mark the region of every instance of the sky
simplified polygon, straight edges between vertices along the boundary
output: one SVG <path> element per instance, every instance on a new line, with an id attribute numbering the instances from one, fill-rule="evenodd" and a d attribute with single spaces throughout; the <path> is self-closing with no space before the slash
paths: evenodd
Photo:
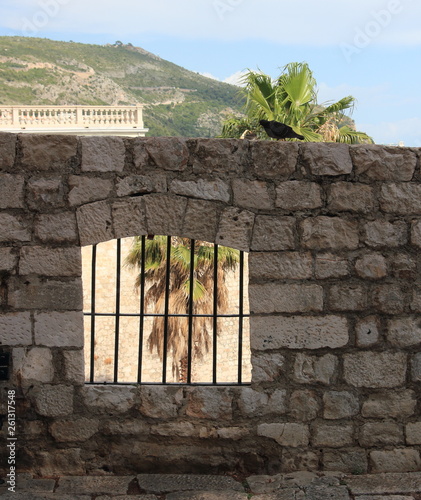
<path id="1" fill-rule="evenodd" d="M 113 43 L 118 40 L 141 47 L 187 69 L 234 84 L 246 69 L 259 70 L 276 78 L 289 62 L 308 62 L 318 84 L 318 103 L 334 101 L 351 94 L 357 102 L 352 115 L 358 129 L 367 133 L 379 144 L 396 144 L 402 141 L 405 146 L 421 147 L 421 0 L 354 0 L 350 2 L 331 0 L 212 0 L 0 0 L 0 35 L 45 37 L 56 40 L 98 44 Z"/>

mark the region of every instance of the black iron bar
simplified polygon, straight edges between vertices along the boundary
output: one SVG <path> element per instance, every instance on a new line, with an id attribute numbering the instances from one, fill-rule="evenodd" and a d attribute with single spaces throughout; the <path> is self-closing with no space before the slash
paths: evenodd
<path id="1" fill-rule="evenodd" d="M 238 374 L 237 383 L 241 385 L 242 379 L 242 365 L 243 343 L 243 329 L 244 307 L 244 253 L 242 250 L 240 253 L 239 280 L 239 315 L 238 322 L 239 320 L 238 351 Z"/>
<path id="2" fill-rule="evenodd" d="M 193 298 L 194 290 L 195 268 L 195 240 L 191 238 L 190 243 L 190 274 L 189 293 L 188 316 L 188 341 L 187 364 L 187 383 L 190 384 L 191 382 L 192 366 L 192 357 L 193 335 L 193 316 L 194 296 Z"/>
<path id="3" fill-rule="evenodd" d="M 116 272 L 116 300 L 115 331 L 114 361 L 114 382 L 117 383 L 118 379 L 118 367 L 119 345 L 120 323 L 120 301 L 121 279 L 121 239 L 117 239 L 117 249 Z"/>
<path id="4" fill-rule="evenodd" d="M 139 335 L 138 358 L 138 373 L 137 382 L 141 384 L 142 378 L 142 371 L 143 351 L 144 329 L 145 307 L 144 303 L 145 293 L 145 269 L 146 239 L 144 235 L 141 238 L 141 252 L 140 275 L 140 299 L 139 308 Z"/>
<path id="5" fill-rule="evenodd" d="M 95 330 L 96 308 L 96 303 L 95 299 L 96 291 L 96 263 L 97 245 L 93 245 L 92 248 L 91 271 L 91 317 L 90 326 L 91 330 L 90 361 L 90 377 L 89 379 L 91 383 L 94 381 L 94 373 L 95 351 Z"/>
<path id="6" fill-rule="evenodd" d="M 217 331 L 218 325 L 217 321 L 218 301 L 218 246 L 216 243 L 214 246 L 214 276 L 213 299 L 213 347 L 212 370 L 212 383 L 215 384 L 217 383 Z"/>
<path id="7" fill-rule="evenodd" d="M 166 270 L 165 296 L 164 315 L 164 327 L 163 350 L 163 358 L 162 377 L 162 381 L 165 385 L 166 381 L 167 364 L 168 336 L 169 305 L 170 285 L 171 258 L 171 236 L 167 236 Z"/>

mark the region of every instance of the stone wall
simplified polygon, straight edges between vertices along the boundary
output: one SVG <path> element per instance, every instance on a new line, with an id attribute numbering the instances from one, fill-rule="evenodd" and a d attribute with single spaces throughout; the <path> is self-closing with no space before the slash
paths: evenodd
<path id="1" fill-rule="evenodd" d="M 236 469 L 257 473 L 302 470 L 340 470 L 354 473 L 421 470 L 421 393 L 421 260 L 421 201 L 420 150 L 406 148 L 202 139 L 156 138 L 137 139 L 42 136 L 0 134 L 0 348 L 12 353 L 11 379 L 0 383 L 4 415 L 7 389 L 17 390 L 18 469 L 46 475 L 123 472 L 217 472 Z M 215 242 L 249 252 L 250 330 L 253 368 L 251 386 L 109 386 L 84 384 L 81 246 L 139 234 L 170 234 Z M 6 447 L 1 448 L 0 464 L 5 464 Z"/>

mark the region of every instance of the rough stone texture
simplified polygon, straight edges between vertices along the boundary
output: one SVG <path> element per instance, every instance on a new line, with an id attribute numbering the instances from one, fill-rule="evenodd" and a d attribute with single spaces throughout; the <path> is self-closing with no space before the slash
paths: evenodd
<path id="1" fill-rule="evenodd" d="M 332 211 L 345 211 L 367 213 L 371 212 L 374 207 L 374 196 L 372 187 L 365 185 L 357 184 L 353 184 L 346 182 L 339 182 L 332 185 L 329 191 L 328 200 L 328 208 Z"/>
<path id="2" fill-rule="evenodd" d="M 359 285 L 343 285 L 341 284 L 332 286 L 329 290 L 329 300 L 330 308 L 335 311 L 358 311 L 366 309 L 367 305 L 367 292 L 366 288 Z"/>
<path id="3" fill-rule="evenodd" d="M 284 356 L 278 353 L 260 352 L 258 356 L 252 354 L 251 358 L 252 362 L 252 380 L 254 381 L 263 382 L 268 381 L 270 382 L 275 380 L 283 373 L 285 360 Z"/>
<path id="4" fill-rule="evenodd" d="M 294 234 L 295 222 L 295 218 L 291 217 L 282 217 L 258 215 L 255 220 L 251 245 L 251 249 L 255 251 L 263 250 L 268 251 L 278 251 L 292 249 L 295 247 L 295 238 Z"/>
<path id="5" fill-rule="evenodd" d="M 230 189 L 227 183 L 220 179 L 212 180 L 207 180 L 202 178 L 196 181 L 184 181 L 176 179 L 171 182 L 170 187 L 170 192 L 179 195 L 209 200 L 227 202 L 230 200 Z"/>
<path id="6" fill-rule="evenodd" d="M 381 187 L 380 200 L 379 198 L 380 208 L 386 212 L 405 215 L 410 214 L 419 215 L 421 212 L 421 186 L 411 184 L 404 183 L 400 184 L 385 184 Z"/>
<path id="7" fill-rule="evenodd" d="M 13 312 L 11 313 L 2 313 L 0 316 L 0 345 L 16 346 L 19 345 L 32 345 L 31 321 L 30 312 Z"/>
<path id="8" fill-rule="evenodd" d="M 381 494 L 408 493 L 421 491 L 421 473 L 417 472 L 404 474 L 392 473 L 386 474 L 382 473 L 376 474 L 371 474 L 363 476 L 347 476 L 345 480 L 351 491 L 354 495 L 359 494 L 363 495 L 370 494 Z M 365 500 L 364 498 L 359 500 Z"/>
<path id="9" fill-rule="evenodd" d="M 138 483 L 141 489 L 154 493 L 160 494 L 173 491 L 196 491 L 200 490 L 211 491 L 243 491 L 243 487 L 232 478 L 224 476 L 206 475 L 193 475 L 161 474 L 157 475 L 153 474 L 142 474 L 137 476 Z"/>
<path id="10" fill-rule="evenodd" d="M 29 224 L 27 220 L 20 216 L 10 215 L 12 214 L 0 213 L 0 242 L 8 242 L 6 241 L 14 242 L 12 241 L 26 242 L 31 240 L 31 232 Z"/>
<path id="11" fill-rule="evenodd" d="M 69 176 L 69 190 L 68 199 L 71 206 L 77 206 L 106 198 L 111 192 L 113 188 L 113 183 L 111 179 L 102 179 L 94 177 Z"/>
<path id="12" fill-rule="evenodd" d="M 421 344 L 421 323 L 419 317 L 408 317 L 397 319 L 389 320 L 387 324 L 387 331 L 386 336 L 391 345 L 402 347 L 409 347 Z"/>
<path id="13" fill-rule="evenodd" d="M 375 418 L 381 419 L 389 417 L 392 418 L 406 418 L 412 416 L 416 410 L 417 400 L 415 392 L 410 390 L 397 391 L 393 392 L 389 390 L 386 392 L 376 393 L 369 395 L 362 405 L 362 417 Z"/>
<path id="14" fill-rule="evenodd" d="M 265 284 L 249 284 L 250 308 L 252 312 L 257 314 L 262 313 L 285 312 L 289 313 L 298 312 L 306 312 L 321 311 L 323 307 L 323 291 L 322 287 L 315 285 L 287 284 L 289 285 L 270 283 Z"/>
<path id="15" fill-rule="evenodd" d="M 310 182 L 294 181 L 287 181 L 281 183 L 276 189 L 276 207 L 286 210 L 302 210 L 318 208 L 323 206 L 322 196 L 322 192 L 321 188 L 318 184 Z"/>
<path id="16" fill-rule="evenodd" d="M 157 418 L 171 418 L 177 416 L 183 399 L 183 395 L 182 391 L 175 389 L 170 393 L 164 389 L 166 387 L 155 387 L 151 386 L 149 387 L 143 387 L 141 393 L 141 401 L 140 412 L 148 417 Z"/>
<path id="17" fill-rule="evenodd" d="M 372 472 L 407 472 L 420 470 L 421 464 L 420 454 L 418 450 L 407 448 L 408 449 L 399 448 L 401 449 L 374 451 L 370 451 L 370 460 L 372 468 Z"/>
<path id="18" fill-rule="evenodd" d="M 65 197 L 65 192 L 63 183 L 61 177 L 45 178 L 32 178 L 28 181 L 27 188 L 27 200 L 30 208 L 35 211 L 41 209 L 44 211 L 50 211 L 48 210 L 64 207 L 66 202 Z"/>
<path id="19" fill-rule="evenodd" d="M 203 139 L 196 142 L 196 146 L 193 155 L 189 157 L 193 164 L 193 172 L 196 174 L 203 174 L 207 175 L 214 174 L 238 174 L 242 172 L 246 157 L 248 147 L 245 141 L 241 141 L 229 139 L 222 140 L 210 139 Z"/>
<path id="20" fill-rule="evenodd" d="M 223 211 L 219 225 L 219 229 L 216 238 L 216 243 L 221 245 L 235 248 L 240 250 L 247 251 L 249 250 L 251 237 L 254 221 L 254 214 L 248 211 L 235 208 L 228 208 Z"/>
<path id="21" fill-rule="evenodd" d="M 36 382 L 40 383 L 49 383 L 53 382 L 54 374 L 54 369 L 52 359 L 52 353 L 50 349 L 42 348 L 35 348 L 29 349 L 19 348 L 13 350 L 13 375 L 16 381 L 20 380 L 23 386 L 27 387 L 32 383 Z"/>
<path id="22" fill-rule="evenodd" d="M 371 303 L 377 310 L 387 314 L 398 314 L 403 312 L 405 308 L 406 300 L 404 288 L 399 285 L 382 284 L 372 288 L 371 295 L 372 293 Z"/>
<path id="23" fill-rule="evenodd" d="M 188 151 L 186 143 L 186 139 L 173 137 L 164 137 L 157 139 L 153 138 L 145 143 L 146 150 L 155 165 L 164 170 L 182 171 L 186 168 L 188 159 Z"/>
<path id="24" fill-rule="evenodd" d="M 272 413 L 278 415 L 286 412 L 286 390 L 275 390 L 269 397 L 267 394 L 256 391 L 251 388 L 244 388 L 239 396 L 238 401 L 239 408 L 243 415 L 251 417 L 265 415 Z"/>
<path id="25" fill-rule="evenodd" d="M 290 409 L 289 414 L 295 419 L 301 421 L 307 421 L 314 420 L 317 416 L 320 408 L 320 404 L 315 392 L 310 390 L 295 390 L 291 395 L 289 403 L 289 407 Z"/>
<path id="26" fill-rule="evenodd" d="M 421 443 L 421 421 L 417 421 L 419 422 L 414 422 L 406 424 L 406 440 L 407 444 L 414 445 L 420 445 Z"/>
<path id="27" fill-rule="evenodd" d="M 404 440 L 403 431 L 402 427 L 396 423 L 392 422 L 382 422 L 370 423 L 370 422 L 363 425 L 360 430 L 359 443 L 364 447 L 374 447 L 380 445 L 396 445 L 403 444 Z"/>
<path id="28" fill-rule="evenodd" d="M 81 137 L 82 161 L 81 166 L 82 172 L 120 172 L 124 169 L 125 153 L 125 146 L 122 138 L 118 137 Z"/>
<path id="29" fill-rule="evenodd" d="M 392 275 L 399 279 L 410 281 L 416 279 L 417 267 L 417 263 L 414 258 L 407 254 L 396 254 L 389 257 L 389 267 Z"/>
<path id="30" fill-rule="evenodd" d="M 323 461 L 325 470 L 338 471 L 346 472 L 359 475 L 368 471 L 368 461 L 365 450 L 349 448 L 341 450 L 331 449 L 326 450 L 323 454 Z"/>
<path id="31" fill-rule="evenodd" d="M 132 236 L 138 236 L 147 234 L 144 205 L 142 198 L 131 198 L 115 202 L 112 206 L 112 215 L 113 225 L 115 229 L 114 232 L 116 238 L 122 238 Z"/>
<path id="32" fill-rule="evenodd" d="M 83 327 L 83 315 L 79 312 L 70 311 L 68 312 L 57 312 L 35 313 L 35 344 L 53 347 L 83 347 L 83 337 L 82 333 Z"/>
<path id="33" fill-rule="evenodd" d="M 17 134 L 8 134 L 1 132 L 0 135 L 0 170 L 4 170 L 9 169 L 13 166 L 15 160 L 16 152 L 16 146 Z"/>
<path id="34" fill-rule="evenodd" d="M 163 195 L 150 195 L 145 198 L 146 219 L 147 221 L 148 234 L 167 235 L 177 235 L 181 233 L 183 219 L 187 203 L 187 199 L 182 197 L 176 196 L 167 197 Z"/>
<path id="35" fill-rule="evenodd" d="M 379 327 L 379 318 L 375 316 L 368 316 L 361 319 L 356 322 L 355 330 L 356 334 L 356 342 L 357 346 L 362 347 L 366 347 L 377 344 L 380 338 Z"/>
<path id="36" fill-rule="evenodd" d="M 403 245 L 407 242 L 407 228 L 406 223 L 402 221 L 390 222 L 386 220 L 376 220 L 365 223 L 363 227 L 364 241 L 368 246 L 375 247 L 397 247 Z"/>
<path id="37" fill-rule="evenodd" d="M 64 167 L 76 156 L 78 139 L 76 136 L 49 135 L 37 134 L 19 134 L 18 139 L 21 149 L 21 157 L 20 162 L 25 171 L 49 171 L 59 169 Z"/>
<path id="38" fill-rule="evenodd" d="M 235 204 L 240 207 L 252 209 L 270 209 L 274 206 L 266 183 L 262 181 L 252 181 L 248 180 L 234 179 L 232 182 L 233 195 Z"/>
<path id="39" fill-rule="evenodd" d="M 337 217 L 318 216 L 311 219 L 306 219 L 301 223 L 302 235 L 302 241 L 305 248 L 321 250 L 319 249 L 356 249 L 359 243 L 358 228 L 357 224 Z"/>
<path id="40" fill-rule="evenodd" d="M 188 393 L 188 400 L 186 410 L 186 414 L 192 417 L 203 419 L 232 419 L 232 397 L 226 389 L 219 389 L 216 391 L 211 388 L 202 387 Z"/>
<path id="41" fill-rule="evenodd" d="M 344 355 L 344 375 L 346 382 L 356 387 L 389 388 L 401 386 L 405 382 L 407 363 L 407 357 L 405 353 L 373 352 L 359 352 L 361 353 L 347 354 Z"/>
<path id="42" fill-rule="evenodd" d="M 309 169 L 312 175 L 325 175 L 334 176 L 348 174 L 352 171 L 352 164 L 348 146 L 344 145 L 326 143 L 328 144 L 314 143 L 310 144 L 304 143 L 300 145 L 302 161 Z"/>
<path id="43" fill-rule="evenodd" d="M 346 258 L 330 253 L 324 253 L 316 255 L 315 266 L 315 275 L 317 279 L 340 278 L 348 276 L 350 273 L 348 261 Z"/>
<path id="44" fill-rule="evenodd" d="M 220 205 L 214 202 L 189 199 L 188 202 L 184 220 L 182 233 L 187 237 L 194 239 L 211 242 L 215 241 L 218 222 L 219 221 Z"/>
<path id="45" fill-rule="evenodd" d="M 84 403 L 90 412 L 101 411 L 111 414 L 116 413 L 124 413 L 133 407 L 135 395 L 134 395 L 132 387 L 111 387 L 111 388 L 93 385 L 91 386 L 86 386 L 83 390 L 83 399 Z"/>
<path id="46" fill-rule="evenodd" d="M 127 492 L 131 478 L 127 477 L 88 476 L 86 477 L 79 477 L 75 478 L 71 477 L 61 477 L 59 483 L 57 490 L 58 494 L 89 494 L 93 493 L 98 494 L 105 494 L 110 492 L 110 489 L 114 495 L 121 495 L 127 493 Z"/>
<path id="47" fill-rule="evenodd" d="M 50 432 L 56 441 L 61 442 L 72 442 L 85 441 L 94 435 L 98 430 L 98 421 L 96 420 L 85 418 L 81 418 L 77 420 L 55 420 L 50 426 Z"/>
<path id="48" fill-rule="evenodd" d="M 62 212 L 64 213 L 52 214 L 39 214 L 35 220 L 35 234 L 42 242 L 61 243 L 76 243 L 78 239 L 75 213 L 69 212 Z"/>
<path id="49" fill-rule="evenodd" d="M 359 277 L 369 279 L 381 279 L 387 275 L 387 268 L 386 259 L 380 254 L 376 254 L 367 254 L 358 259 L 355 264 L 355 268 L 357 273 Z"/>
<path id="50" fill-rule="evenodd" d="M 291 174 L 295 171 L 297 163 L 299 150 L 298 144 L 285 142 L 283 143 L 271 141 L 254 141 L 251 145 L 252 165 L 252 169 L 253 173 L 260 177 L 267 178 L 288 179 Z"/>
<path id="51" fill-rule="evenodd" d="M 15 250 L 11 247 L 0 247 L 0 271 L 13 271 L 17 263 L 18 257 Z"/>
<path id="52" fill-rule="evenodd" d="M 80 276 L 81 272 L 81 256 L 79 248 L 52 248 L 36 246 L 27 246 L 22 248 L 20 258 L 19 269 L 19 273 L 23 275 L 30 274 L 35 274 L 47 276 Z"/>
<path id="53" fill-rule="evenodd" d="M 421 221 L 419 220 L 413 220 L 411 224 L 411 243 L 417 247 L 421 247 Z"/>
<path id="54" fill-rule="evenodd" d="M 65 375 L 66 381 L 74 383 L 80 385 L 84 383 L 85 377 L 84 370 L 85 372 L 85 364 L 82 350 L 67 350 L 63 352 Z"/>
<path id="55" fill-rule="evenodd" d="M 331 420 L 353 417 L 359 413 L 360 407 L 358 398 L 352 393 L 345 391 L 326 391 L 323 395 L 323 415 L 325 419 L 333 419 Z"/>
<path id="56" fill-rule="evenodd" d="M 411 369 L 412 379 L 417 382 L 421 381 L 421 353 L 416 353 L 418 354 L 415 354 L 412 360 L 412 364 Z"/>
<path id="57" fill-rule="evenodd" d="M 354 428 L 352 424 L 336 424 L 319 422 L 314 425 L 312 439 L 312 445 L 319 447 L 339 448 L 352 445 Z"/>
<path id="58" fill-rule="evenodd" d="M 296 355 L 294 366 L 294 379 L 300 383 L 321 383 L 325 385 L 331 384 L 333 381 L 337 370 L 338 360 L 334 355 L 328 354 L 319 357 L 307 355 L 303 353 L 300 353 Z"/>
<path id="59" fill-rule="evenodd" d="M 156 192 L 167 192 L 167 181 L 166 177 L 159 174 L 154 175 L 129 175 L 126 177 L 116 179 L 116 193 L 119 197 Z"/>
<path id="60" fill-rule="evenodd" d="M 81 245 L 83 246 L 109 240 L 113 238 L 111 207 L 106 201 L 99 201 L 80 207 L 77 211 L 77 220 Z"/>
<path id="61" fill-rule="evenodd" d="M 300 423 L 267 423 L 258 425 L 257 430 L 258 435 L 273 439 L 282 446 L 295 447 L 307 446 L 309 442 L 309 437 L 310 435 L 308 426 Z"/>
<path id="62" fill-rule="evenodd" d="M 0 174 L 0 209 L 11 208 L 24 208 L 24 177 L 19 175 L 5 174 Z"/>
<path id="63" fill-rule="evenodd" d="M 60 385 L 50 385 L 46 384 L 35 388 L 31 393 L 31 398 L 33 399 L 35 408 L 38 414 L 49 417 L 57 417 L 70 415 L 73 411 L 73 396 L 74 390 L 72 386 Z"/>
<path id="64" fill-rule="evenodd" d="M 295 279 L 299 280 L 312 278 L 313 270 L 313 261 L 311 253 L 307 252 L 303 253 L 295 252 L 284 252 L 270 253 L 266 252 L 262 253 L 252 252 L 249 257 L 249 274 L 251 279 L 255 278 L 276 279 Z"/>

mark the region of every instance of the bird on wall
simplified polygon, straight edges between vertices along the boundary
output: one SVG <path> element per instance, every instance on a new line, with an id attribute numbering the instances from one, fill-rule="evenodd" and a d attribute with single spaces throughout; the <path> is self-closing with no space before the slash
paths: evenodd
<path id="1" fill-rule="evenodd" d="M 298 134 L 289 126 L 280 122 L 274 120 L 270 121 L 266 120 L 260 120 L 260 124 L 264 129 L 268 136 L 277 139 L 277 140 L 289 138 L 296 138 L 304 141 L 304 136 Z"/>

